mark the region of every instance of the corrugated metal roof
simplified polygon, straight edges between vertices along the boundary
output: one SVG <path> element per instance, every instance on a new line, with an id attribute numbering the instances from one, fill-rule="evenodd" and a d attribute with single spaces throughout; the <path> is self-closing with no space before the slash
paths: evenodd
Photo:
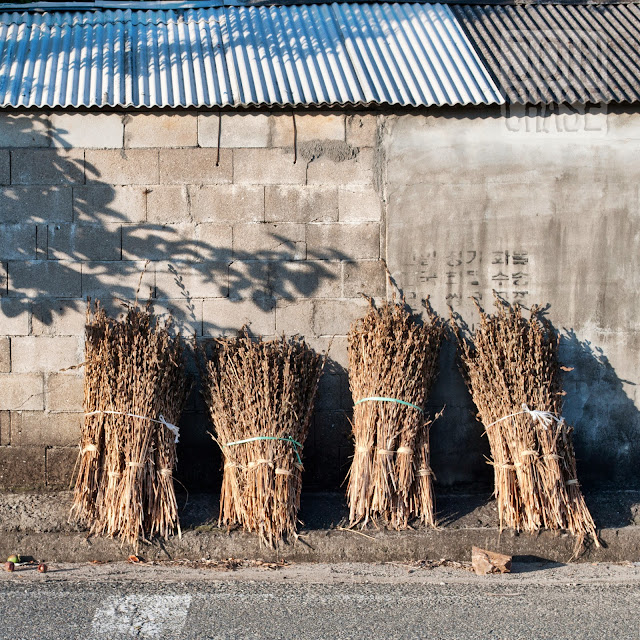
<path id="1" fill-rule="evenodd" d="M 140 107 L 361 104 L 424 105 L 485 104 L 503 103 L 503 99 L 449 8 L 440 4 L 332 4 L 301 6 L 223 7 L 182 10 L 116 10 L 17 12 L 0 14 L 0 106 L 69 107 L 113 106 Z"/>
<path id="2" fill-rule="evenodd" d="M 640 8 L 639 4 L 583 5 L 545 5 L 519 6 L 455 6 L 451 7 L 491 70 L 501 91 L 509 102 L 522 104 L 635 102 L 640 100 Z"/>

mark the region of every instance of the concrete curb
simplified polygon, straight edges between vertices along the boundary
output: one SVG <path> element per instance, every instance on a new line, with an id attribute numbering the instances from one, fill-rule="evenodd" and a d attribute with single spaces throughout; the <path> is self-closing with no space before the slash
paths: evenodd
<path id="1" fill-rule="evenodd" d="M 589 541 L 576 553 L 576 539 L 565 532 L 544 531 L 537 534 L 519 534 L 510 530 L 498 531 L 496 504 L 485 495 L 445 494 L 438 497 L 438 516 L 444 525 L 437 529 L 418 528 L 401 532 L 385 530 L 345 530 L 340 527 L 348 514 L 343 494 L 311 494 L 303 496 L 301 516 L 304 523 L 299 540 L 281 546 L 275 551 L 260 545 L 256 536 L 239 531 L 228 532 L 217 527 L 219 497 L 215 494 L 192 495 L 181 510 L 182 536 L 140 547 L 139 552 L 147 560 L 180 559 L 194 560 L 235 558 L 270 560 L 283 559 L 293 562 L 405 562 L 427 559 L 470 560 L 472 546 L 478 546 L 510 555 L 557 562 L 579 561 L 590 562 L 640 561 L 640 490 L 590 493 L 588 501 L 596 522 L 600 524 L 601 549 Z M 14 553 L 54 562 L 116 561 L 125 559 L 133 550 L 119 541 L 92 536 L 67 522 L 72 495 L 68 492 L 45 493 L 0 494 L 0 560 Z"/>
<path id="2" fill-rule="evenodd" d="M 301 539 L 291 544 L 283 544 L 276 551 L 261 546 L 255 536 L 243 533 L 189 531 L 166 542 L 156 542 L 141 547 L 139 553 L 147 560 L 188 559 L 192 560 L 236 558 L 304 562 L 404 562 L 428 559 L 470 560 L 471 549 L 474 545 L 531 560 L 594 562 L 640 561 L 640 526 L 601 530 L 602 548 L 597 548 L 590 542 L 576 555 L 574 538 L 567 534 L 546 531 L 533 535 L 484 528 L 424 530 L 398 532 L 386 531 L 359 533 L 352 530 L 331 529 L 310 531 L 301 535 Z M 0 558 L 17 553 L 52 562 L 122 561 L 130 552 L 129 547 L 113 540 L 88 536 L 82 533 L 32 533 L 11 532 L 1 534 Z"/>

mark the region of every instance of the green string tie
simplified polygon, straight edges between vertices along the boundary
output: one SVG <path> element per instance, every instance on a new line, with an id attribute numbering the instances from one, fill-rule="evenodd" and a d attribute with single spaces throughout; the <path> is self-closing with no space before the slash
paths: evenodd
<path id="1" fill-rule="evenodd" d="M 372 401 L 393 402 L 410 407 L 416 409 L 424 414 L 423 408 L 409 402 L 393 398 L 383 397 L 368 397 L 359 400 L 353 404 L 355 406 L 363 402 Z"/>
<path id="2" fill-rule="evenodd" d="M 251 438 L 230 442 L 223 445 L 225 447 L 248 443 L 256 441 L 283 441 L 288 442 L 294 445 L 294 451 L 299 462 L 302 466 L 302 461 L 299 452 L 299 448 L 301 449 L 303 445 L 297 441 L 290 437 L 255 436 Z"/>

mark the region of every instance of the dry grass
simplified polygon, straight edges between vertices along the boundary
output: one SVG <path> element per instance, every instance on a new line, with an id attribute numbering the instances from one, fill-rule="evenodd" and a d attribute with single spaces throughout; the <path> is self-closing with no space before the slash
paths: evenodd
<path id="1" fill-rule="evenodd" d="M 535 532 L 540 529 L 565 529 L 577 536 L 580 543 L 588 535 L 599 545 L 594 522 L 586 505 L 577 480 L 576 464 L 571 435 L 572 429 L 561 418 L 563 392 L 561 385 L 558 357 L 558 338 L 550 322 L 544 318 L 539 307 L 533 307 L 529 318 L 524 318 L 520 309 L 496 299 L 496 314 L 485 314 L 478 306 L 480 321 L 472 337 L 465 337 L 458 324 L 453 323 L 462 358 L 463 372 L 487 434 L 491 449 L 500 526 Z M 534 411 L 550 412 L 556 419 L 548 415 L 546 420 L 528 414 L 524 408 Z"/>
<path id="2" fill-rule="evenodd" d="M 355 446 L 355 452 L 349 475 L 347 494 L 350 525 L 380 519 L 397 529 L 407 528 L 410 518 L 417 517 L 428 526 L 435 526 L 433 483 L 429 449 L 429 430 L 431 422 L 423 412 L 425 402 L 437 373 L 438 356 L 443 335 L 443 325 L 434 314 L 428 313 L 427 323 L 421 324 L 406 310 L 404 303 L 386 302 L 379 309 L 371 302 L 367 315 L 353 324 L 348 337 L 350 389 L 355 403 L 352 427 Z M 389 401 L 369 400 L 365 398 L 388 398 L 403 401 L 415 406 Z"/>
<path id="3" fill-rule="evenodd" d="M 221 497 L 220 522 L 228 526 L 238 523 L 247 531 L 257 532 L 261 541 L 272 547 L 296 534 L 297 515 L 299 510 L 302 475 L 302 448 L 307 437 L 319 380 L 324 366 L 324 358 L 316 354 L 301 339 L 253 340 L 246 333 L 242 337 L 217 341 L 212 354 L 204 358 L 202 365 L 203 391 L 215 430 L 215 438 L 222 450 L 224 463 Z"/>
<path id="4" fill-rule="evenodd" d="M 157 421 L 162 416 L 169 424 L 177 424 L 187 397 L 189 384 L 184 368 L 182 343 L 179 337 L 170 336 L 167 326 L 155 321 L 149 305 L 140 309 L 137 304 L 128 308 L 122 320 L 111 319 L 97 303 L 87 309 L 85 352 L 84 405 L 85 417 L 71 513 L 72 519 L 88 525 L 93 533 L 117 537 L 138 547 L 139 542 L 157 534 L 165 538 L 180 528 L 172 475 L 176 463 L 175 433 Z"/>

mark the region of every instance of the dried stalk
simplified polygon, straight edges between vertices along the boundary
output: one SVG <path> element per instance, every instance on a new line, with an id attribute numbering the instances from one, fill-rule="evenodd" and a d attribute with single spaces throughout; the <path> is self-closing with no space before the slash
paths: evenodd
<path id="1" fill-rule="evenodd" d="M 203 356 L 201 365 L 205 400 L 213 422 L 216 440 L 221 447 L 224 460 L 220 520 L 225 525 L 239 524 L 244 530 L 257 532 L 261 541 L 272 547 L 296 534 L 303 466 L 301 459 L 303 446 L 307 437 L 319 380 L 324 366 L 324 359 L 309 349 L 303 340 L 282 338 L 274 341 L 252 340 L 246 333 L 240 338 L 218 340 L 210 357 Z"/>
<path id="2" fill-rule="evenodd" d="M 435 526 L 433 483 L 429 451 L 429 430 L 431 422 L 423 413 L 424 404 L 437 373 L 437 362 L 443 334 L 443 325 L 432 312 L 424 325 L 419 324 L 401 304 L 389 301 L 377 309 L 370 300 L 369 313 L 352 326 L 348 339 L 350 388 L 355 402 L 352 428 L 355 444 L 355 453 L 350 471 L 347 493 L 350 523 L 366 525 L 370 520 L 381 518 L 396 529 L 406 528 L 411 517 L 419 517 L 425 525 Z M 369 398 L 386 398 L 390 400 L 365 400 Z"/>
<path id="3" fill-rule="evenodd" d="M 561 418 L 563 390 L 562 392 L 557 352 L 558 338 L 550 322 L 543 317 L 539 307 L 533 307 L 529 319 L 524 318 L 520 308 L 496 299 L 496 314 L 488 315 L 479 308 L 480 322 L 472 338 L 465 337 L 457 324 L 453 323 L 461 354 L 463 372 L 481 420 L 485 427 L 491 449 L 500 526 L 529 531 L 544 529 L 567 529 L 582 542 L 589 535 L 599 547 L 595 525 L 577 482 L 576 463 L 571 438 L 571 429 Z M 546 420 L 526 410 L 549 413 Z"/>
<path id="4" fill-rule="evenodd" d="M 149 305 L 140 309 L 137 304 L 128 308 L 122 320 L 110 319 L 97 302 L 87 312 L 85 351 L 84 404 L 85 417 L 71 513 L 72 519 L 89 526 L 92 533 L 118 537 L 138 547 L 139 542 L 157 534 L 165 538 L 180 528 L 172 476 L 176 461 L 175 433 L 156 421 L 162 416 L 168 423 L 177 424 L 190 389 L 183 362 L 183 348 L 180 338 L 170 336 L 168 324 L 162 325 L 154 319 Z"/>

